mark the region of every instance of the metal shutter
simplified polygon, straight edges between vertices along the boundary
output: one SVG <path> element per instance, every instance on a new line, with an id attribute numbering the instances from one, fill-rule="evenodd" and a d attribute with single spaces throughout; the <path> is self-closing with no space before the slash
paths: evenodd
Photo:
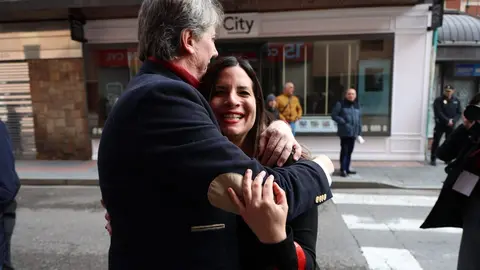
<path id="1" fill-rule="evenodd" d="M 9 130 L 12 139 L 15 156 L 19 159 L 32 159 L 36 158 L 36 149 L 34 131 L 34 126 L 30 88 L 28 63 L 24 62 L 0 62 L 0 114 L 1 120 L 5 122 Z"/>

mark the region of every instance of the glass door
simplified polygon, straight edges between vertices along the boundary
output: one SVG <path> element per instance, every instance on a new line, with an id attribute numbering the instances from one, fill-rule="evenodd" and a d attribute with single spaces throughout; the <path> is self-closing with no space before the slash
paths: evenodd
<path id="1" fill-rule="evenodd" d="M 284 85 L 288 82 L 294 83 L 295 88 L 294 94 L 299 98 L 302 107 L 306 107 L 306 96 L 305 94 L 312 85 L 310 80 L 311 60 L 311 44 L 302 42 L 290 42 L 288 43 L 267 43 L 263 45 L 262 50 L 261 70 L 262 76 L 262 84 L 265 95 L 270 94 L 278 95 L 282 93 Z"/>
<path id="2" fill-rule="evenodd" d="M 309 102 L 316 105 L 306 112 L 309 114 L 322 115 L 329 115 L 335 103 L 343 98 L 343 94 L 345 90 L 351 87 L 356 88 L 357 80 L 356 73 L 356 61 L 358 53 L 358 44 L 354 41 L 320 41 L 314 43 L 313 48 L 314 60 L 312 73 L 314 84 L 312 91 L 309 94 Z"/>

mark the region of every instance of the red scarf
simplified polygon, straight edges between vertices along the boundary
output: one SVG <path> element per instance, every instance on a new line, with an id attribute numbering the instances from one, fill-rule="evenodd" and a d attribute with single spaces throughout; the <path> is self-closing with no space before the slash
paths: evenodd
<path id="1" fill-rule="evenodd" d="M 191 85 L 198 90 L 200 83 L 201 82 L 185 69 L 182 67 L 174 64 L 168 61 L 159 60 L 154 57 L 149 57 L 148 60 L 162 65 L 178 76 L 187 83 Z"/>

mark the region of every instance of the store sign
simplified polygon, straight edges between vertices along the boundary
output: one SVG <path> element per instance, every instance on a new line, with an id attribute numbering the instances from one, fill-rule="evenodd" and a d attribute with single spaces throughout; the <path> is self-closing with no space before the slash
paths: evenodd
<path id="1" fill-rule="evenodd" d="M 458 64 L 456 65 L 455 66 L 455 76 L 462 77 L 475 77 L 480 76 L 480 64 Z"/>
<path id="2" fill-rule="evenodd" d="M 103 50 L 99 51 L 98 55 L 99 59 L 99 66 L 104 67 L 128 67 L 129 65 L 128 58 L 128 54 L 127 50 L 124 50 L 120 49 L 118 50 Z"/>
<path id="3" fill-rule="evenodd" d="M 260 16 L 256 13 L 246 13 L 244 14 L 226 14 L 223 20 L 223 22 L 218 32 L 218 36 L 223 39 L 245 37 L 256 37 L 259 35 L 260 21 Z"/>
<path id="4" fill-rule="evenodd" d="M 298 43 L 268 43 L 268 55 L 267 57 L 269 61 L 276 62 L 282 62 L 285 58 L 285 61 L 292 61 L 296 62 L 297 61 L 301 62 L 305 61 L 305 57 L 308 60 L 312 58 L 312 43 L 306 43 L 300 42 Z"/>

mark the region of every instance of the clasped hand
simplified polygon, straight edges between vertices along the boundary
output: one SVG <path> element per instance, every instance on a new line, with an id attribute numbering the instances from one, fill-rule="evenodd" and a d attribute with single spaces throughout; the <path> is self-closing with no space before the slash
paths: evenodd
<path id="1" fill-rule="evenodd" d="M 258 151 L 256 158 L 259 160 L 262 165 L 269 166 L 278 166 L 280 167 L 284 165 L 292 153 L 295 161 L 299 159 L 302 153 L 302 148 L 293 135 L 290 126 L 286 122 L 279 120 L 272 122 L 260 136 Z"/>
<path id="2" fill-rule="evenodd" d="M 236 194 L 232 188 L 227 189 L 231 199 L 238 208 L 241 216 L 262 243 L 269 244 L 278 243 L 286 239 L 286 222 L 288 211 L 288 206 L 286 196 L 284 190 L 279 187 L 274 181 L 274 177 L 271 175 L 267 178 L 264 185 L 262 185 L 266 173 L 262 172 L 256 176 L 252 182 L 252 170 L 247 170 L 244 176 L 242 184 L 242 194 Z"/>

